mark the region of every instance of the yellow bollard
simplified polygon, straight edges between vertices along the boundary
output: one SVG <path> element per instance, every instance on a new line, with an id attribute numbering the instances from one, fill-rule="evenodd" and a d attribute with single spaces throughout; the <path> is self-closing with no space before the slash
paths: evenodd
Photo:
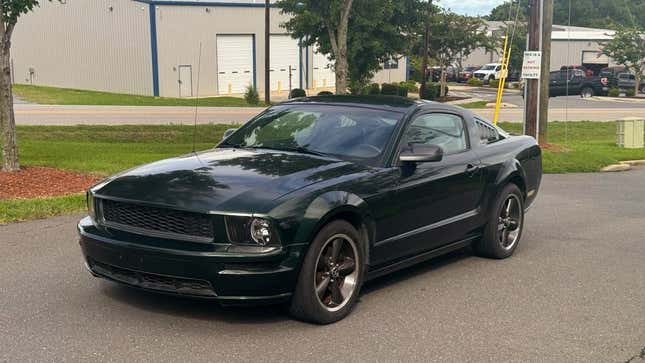
<path id="1" fill-rule="evenodd" d="M 277 84 L 277 93 L 279 94 L 281 91 L 281 81 L 278 81 Z"/>
<path id="2" fill-rule="evenodd" d="M 232 95 L 232 85 L 230 82 L 228 85 L 228 95 Z"/>
<path id="3" fill-rule="evenodd" d="M 313 80 L 313 89 L 316 90 L 317 90 L 317 84 L 316 80 Z"/>
<path id="4" fill-rule="evenodd" d="M 327 86 L 327 80 L 325 79 L 323 79 L 323 88 L 326 88 Z"/>

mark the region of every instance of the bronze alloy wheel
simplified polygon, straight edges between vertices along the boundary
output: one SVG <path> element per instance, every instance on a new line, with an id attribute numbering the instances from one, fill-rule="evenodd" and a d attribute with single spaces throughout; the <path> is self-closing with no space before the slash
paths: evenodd
<path id="1" fill-rule="evenodd" d="M 358 266 L 359 262 L 356 242 L 348 236 L 344 234 L 336 234 L 329 238 L 323 245 L 317 259 L 316 270 L 314 276 L 314 284 L 318 301 L 324 309 L 333 312 L 340 310 L 349 302 L 356 290 L 360 266 Z"/>

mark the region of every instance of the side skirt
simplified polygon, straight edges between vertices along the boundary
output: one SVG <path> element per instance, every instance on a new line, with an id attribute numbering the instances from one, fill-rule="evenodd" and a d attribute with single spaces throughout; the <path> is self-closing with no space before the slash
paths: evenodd
<path id="1" fill-rule="evenodd" d="M 368 272 L 366 280 L 368 281 L 375 278 L 385 275 L 398 270 L 403 269 L 438 256 L 469 246 L 472 241 L 481 236 L 479 235 L 474 235 L 462 240 L 419 254 L 380 268 Z"/>

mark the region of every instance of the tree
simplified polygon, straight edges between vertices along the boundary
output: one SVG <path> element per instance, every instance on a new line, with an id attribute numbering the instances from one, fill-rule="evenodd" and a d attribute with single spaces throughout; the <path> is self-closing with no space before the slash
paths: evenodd
<path id="1" fill-rule="evenodd" d="M 618 63 L 623 65 L 635 74 L 635 94 L 638 94 L 640 82 L 645 72 L 645 33 L 635 28 L 622 28 L 617 31 L 612 40 L 603 43 L 602 53 L 614 59 Z"/>
<path id="2" fill-rule="evenodd" d="M 13 172 L 19 170 L 18 150 L 16 137 L 11 76 L 10 54 L 12 34 L 20 16 L 32 10 L 39 5 L 39 0 L 2 0 L 1 4 L 2 8 L 0 15 L 0 65 L 1 69 L 0 82 L 0 141 L 2 145 L 2 171 Z"/>
<path id="3" fill-rule="evenodd" d="M 441 69 L 440 84 L 441 82 L 440 95 L 441 97 L 445 96 L 446 82 L 446 67 L 460 61 L 460 59 L 467 57 L 476 49 L 481 48 L 491 50 L 495 48 L 494 40 L 489 36 L 484 21 L 479 18 L 461 15 L 456 14 L 450 11 L 441 9 L 431 13 L 429 45 L 429 56 L 436 59 Z"/>
<path id="4" fill-rule="evenodd" d="M 285 13 L 292 16 L 284 25 L 294 38 L 301 39 L 304 46 L 317 46 L 319 51 L 330 56 L 335 62 L 334 69 L 336 73 L 336 94 L 343 94 L 347 92 L 348 81 L 358 85 L 365 85 L 380 67 L 382 63 L 405 53 L 407 44 L 406 38 L 417 20 L 417 10 L 420 5 L 420 0 L 279 0 L 276 5 Z"/>

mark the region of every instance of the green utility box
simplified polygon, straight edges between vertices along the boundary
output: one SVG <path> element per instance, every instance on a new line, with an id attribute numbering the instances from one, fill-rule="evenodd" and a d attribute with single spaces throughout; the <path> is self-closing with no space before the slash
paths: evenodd
<path id="1" fill-rule="evenodd" d="M 640 118 L 626 118 L 621 120 L 617 121 L 617 146 L 625 148 L 645 148 L 645 120 Z"/>

